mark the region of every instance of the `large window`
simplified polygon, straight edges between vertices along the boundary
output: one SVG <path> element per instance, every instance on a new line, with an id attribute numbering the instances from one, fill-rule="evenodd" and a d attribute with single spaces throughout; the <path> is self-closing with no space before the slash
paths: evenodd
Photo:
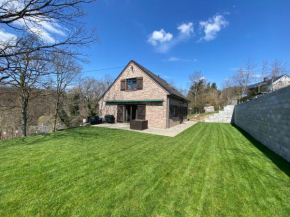
<path id="1" fill-rule="evenodd" d="M 132 79 L 127 79 L 127 90 L 136 90 L 137 88 L 137 78 L 130 78 Z"/>
<path id="2" fill-rule="evenodd" d="M 187 116 L 187 107 L 183 107 L 179 106 L 170 105 L 170 118 L 173 117 L 179 117 L 180 115 L 185 116 Z"/>

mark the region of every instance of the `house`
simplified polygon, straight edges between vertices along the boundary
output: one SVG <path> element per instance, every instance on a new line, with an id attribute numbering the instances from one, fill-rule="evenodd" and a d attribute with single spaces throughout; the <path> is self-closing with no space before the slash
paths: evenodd
<path id="1" fill-rule="evenodd" d="M 187 111 L 189 100 L 164 80 L 136 62 L 131 60 L 111 85 L 99 100 L 99 116 L 103 117 L 108 114 L 113 115 L 118 123 L 128 123 L 132 120 L 139 119 L 144 120 L 148 120 L 148 127 L 167 128 L 177 125 L 187 120 Z"/>
<path id="2" fill-rule="evenodd" d="M 257 91 L 257 93 L 268 92 L 274 91 L 290 85 L 290 77 L 287 75 L 285 74 L 280 76 L 274 77 L 270 79 L 267 77 L 264 78 L 262 82 L 259 82 L 248 86 L 247 90 L 250 91 Z"/>

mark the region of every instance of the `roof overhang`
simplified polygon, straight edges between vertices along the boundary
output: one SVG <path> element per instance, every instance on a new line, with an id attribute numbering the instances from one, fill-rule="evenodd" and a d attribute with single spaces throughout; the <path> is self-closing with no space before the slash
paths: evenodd
<path id="1" fill-rule="evenodd" d="M 189 103 L 191 101 L 185 98 L 180 97 L 174 94 L 169 94 L 168 97 L 171 97 L 185 102 Z"/>
<path id="2" fill-rule="evenodd" d="M 139 103 L 148 102 L 164 102 L 164 100 L 162 99 L 148 99 L 144 100 L 105 100 L 106 103 L 137 103 L 141 102 Z"/>

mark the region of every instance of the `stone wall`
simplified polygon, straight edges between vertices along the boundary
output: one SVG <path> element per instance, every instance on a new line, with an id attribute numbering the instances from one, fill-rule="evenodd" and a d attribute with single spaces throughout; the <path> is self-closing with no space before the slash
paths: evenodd
<path id="1" fill-rule="evenodd" d="M 260 97 L 241 104 L 235 106 L 233 118 L 233 122 L 239 127 L 246 131 L 252 136 L 270 149 L 290 162 L 290 87 L 285 87 L 285 88 L 278 90 Z"/>

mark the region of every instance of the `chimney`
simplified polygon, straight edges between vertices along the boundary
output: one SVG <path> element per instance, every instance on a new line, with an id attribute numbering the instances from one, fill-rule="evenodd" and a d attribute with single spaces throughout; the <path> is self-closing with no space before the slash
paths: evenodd
<path id="1" fill-rule="evenodd" d="M 264 82 L 267 82 L 268 81 L 268 77 L 264 77 Z"/>

